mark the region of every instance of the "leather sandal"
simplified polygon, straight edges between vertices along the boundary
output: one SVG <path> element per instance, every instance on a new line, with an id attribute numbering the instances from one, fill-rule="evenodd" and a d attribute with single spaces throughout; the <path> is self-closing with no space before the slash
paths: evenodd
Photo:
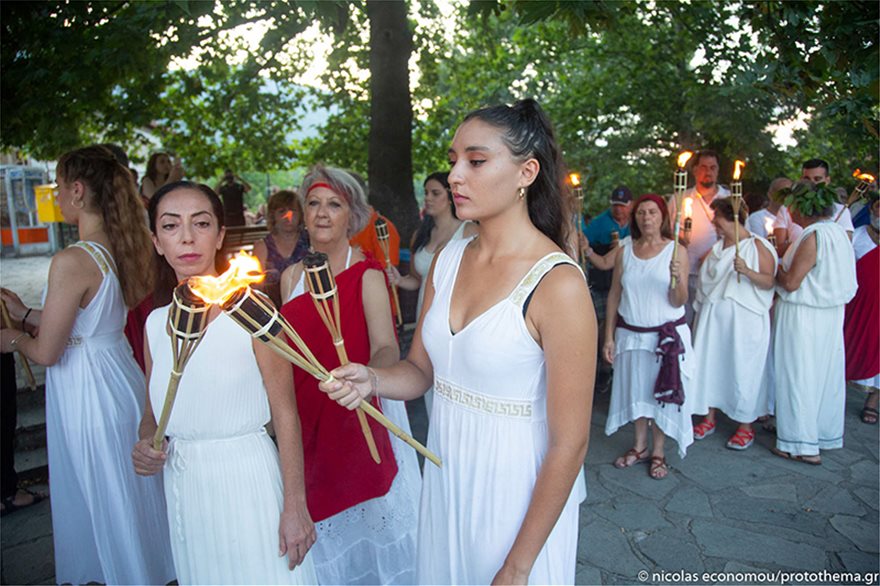
<path id="1" fill-rule="evenodd" d="M 667 476 L 669 471 L 665 458 L 660 456 L 652 456 L 650 459 L 651 463 L 650 464 L 649 473 L 650 477 L 656 480 L 661 480 Z"/>
<path id="2" fill-rule="evenodd" d="M 625 454 L 617 458 L 614 462 L 614 466 L 619 469 L 623 469 L 648 460 L 647 454 L 648 449 L 647 447 L 640 452 L 634 448 L 629 449 Z"/>

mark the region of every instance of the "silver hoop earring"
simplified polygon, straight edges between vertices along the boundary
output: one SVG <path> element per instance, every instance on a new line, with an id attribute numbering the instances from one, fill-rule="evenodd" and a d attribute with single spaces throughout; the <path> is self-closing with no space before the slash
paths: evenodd
<path id="1" fill-rule="evenodd" d="M 84 201 L 82 200 L 78 200 L 80 201 L 76 201 L 72 202 L 73 207 L 77 209 L 83 209 L 84 207 Z M 78 203 L 79 205 L 76 204 Z"/>

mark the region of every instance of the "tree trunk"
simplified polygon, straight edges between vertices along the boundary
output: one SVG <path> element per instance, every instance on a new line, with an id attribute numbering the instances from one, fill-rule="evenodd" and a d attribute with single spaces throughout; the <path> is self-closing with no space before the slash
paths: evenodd
<path id="1" fill-rule="evenodd" d="M 370 25 L 370 96 L 371 100 L 368 166 L 369 197 L 371 205 L 397 225 L 403 247 L 407 246 L 418 221 L 418 209 L 413 188 L 412 147 L 412 111 L 408 72 L 408 62 L 413 49 L 412 38 L 407 17 L 407 3 L 402 0 L 367 0 L 366 7 Z"/>

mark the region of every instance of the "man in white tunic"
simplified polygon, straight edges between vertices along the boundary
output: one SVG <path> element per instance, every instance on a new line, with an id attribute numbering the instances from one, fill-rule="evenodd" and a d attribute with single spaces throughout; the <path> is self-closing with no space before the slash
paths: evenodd
<path id="1" fill-rule="evenodd" d="M 820 449 L 834 449 L 843 447 L 845 391 L 845 360 L 843 338 L 844 305 L 854 296 L 857 287 L 853 253 L 845 231 L 831 219 L 834 191 L 823 184 L 814 184 L 792 199 L 790 209 L 794 220 L 806 229 L 785 254 L 777 276 L 777 291 L 780 296 L 775 315 L 774 359 L 776 382 L 777 443 L 772 450 L 775 455 L 816 465 L 821 464 Z"/>

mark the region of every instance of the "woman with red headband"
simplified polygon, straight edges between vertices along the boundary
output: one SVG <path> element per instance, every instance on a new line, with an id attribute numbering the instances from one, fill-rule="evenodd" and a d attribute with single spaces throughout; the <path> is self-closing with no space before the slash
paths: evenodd
<path id="1" fill-rule="evenodd" d="M 307 502 L 319 536 L 312 553 L 319 584 L 415 584 L 416 535 L 421 481 L 415 452 L 369 418 L 370 430 L 382 463 L 374 463 L 356 414 L 338 405 L 317 388 L 317 380 L 301 369 L 294 366 L 294 384 L 302 425 Z M 371 214 L 361 186 L 351 174 L 339 169 L 317 166 L 305 177 L 300 193 L 304 211 L 304 219 L 313 250 L 326 254 L 337 285 L 343 339 L 349 360 L 384 367 L 396 363 L 400 356 L 383 266 L 348 243 L 351 236 L 363 228 Z M 331 336 L 320 318 L 304 282 L 302 261 L 289 267 L 281 276 L 282 299 L 289 301 L 280 309 L 320 362 L 330 370 L 340 365 Z M 375 402 L 395 424 L 410 432 L 404 403 L 383 398 Z"/>
<path id="2" fill-rule="evenodd" d="M 666 203 L 658 195 L 646 194 L 636 202 L 632 211 L 631 232 L 632 240 L 623 243 L 616 260 L 608 300 L 603 357 L 615 366 L 611 400 L 605 431 L 608 436 L 630 421 L 635 421 L 635 440 L 632 448 L 614 461 L 615 468 L 626 468 L 650 459 L 649 476 L 658 480 L 666 477 L 669 472 L 664 453 L 666 434 L 677 441 L 681 458 L 693 440 L 690 405 L 687 401 L 693 364 L 690 331 L 686 323 L 684 306 L 688 297 L 688 263 L 686 247 L 673 245 Z M 648 420 L 652 420 L 653 447 L 649 455 Z M 672 276 L 677 280 L 675 288 L 670 288 Z"/>

